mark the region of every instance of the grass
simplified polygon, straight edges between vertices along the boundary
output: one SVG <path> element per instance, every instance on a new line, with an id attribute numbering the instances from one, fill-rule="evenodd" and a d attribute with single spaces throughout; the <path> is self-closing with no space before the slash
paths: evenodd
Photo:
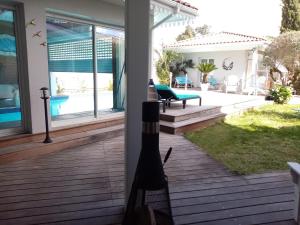
<path id="1" fill-rule="evenodd" d="M 294 161 L 300 162 L 300 113 L 293 110 L 300 107 L 300 105 L 272 105 L 266 105 L 258 109 L 249 111 L 240 116 L 233 116 L 228 118 L 224 121 L 202 130 L 186 133 L 185 137 L 200 147 L 215 159 L 221 162 L 231 171 L 238 174 L 247 174 L 270 171 L 271 170 L 283 170 L 287 169 L 287 161 Z"/>

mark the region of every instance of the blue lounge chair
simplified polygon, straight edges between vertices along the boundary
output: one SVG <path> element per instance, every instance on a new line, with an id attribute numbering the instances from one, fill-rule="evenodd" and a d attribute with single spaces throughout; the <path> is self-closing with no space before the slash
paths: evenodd
<path id="1" fill-rule="evenodd" d="M 187 84 L 187 87 L 192 87 L 192 85 L 193 87 L 192 82 L 188 77 L 184 76 L 178 76 L 176 77 L 175 78 L 175 87 L 185 87 L 185 84 Z"/>
<path id="2" fill-rule="evenodd" d="M 216 79 L 215 78 L 211 76 L 211 77 L 208 78 L 208 81 L 210 85 L 211 86 L 215 89 L 217 89 L 218 84 Z"/>
<path id="3" fill-rule="evenodd" d="M 155 88 L 158 94 L 159 98 L 159 100 L 162 100 L 164 104 L 164 106 L 167 105 L 170 107 L 170 103 L 173 101 L 182 101 L 183 105 L 183 109 L 185 109 L 186 103 L 187 100 L 194 99 L 199 99 L 199 106 L 201 106 L 202 101 L 201 96 L 194 94 L 179 94 L 175 93 L 172 89 L 165 85 L 155 85 Z M 164 109 L 165 111 L 165 108 Z"/>

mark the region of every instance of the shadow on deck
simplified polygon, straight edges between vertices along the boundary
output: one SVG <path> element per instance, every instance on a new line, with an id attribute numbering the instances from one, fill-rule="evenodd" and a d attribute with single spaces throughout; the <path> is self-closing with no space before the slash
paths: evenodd
<path id="1" fill-rule="evenodd" d="M 26 160 L 0 166 L 0 225 L 17 225 L 50 224 L 67 225 L 120 224 L 123 214 L 124 201 L 123 197 L 124 189 L 123 137 L 118 137 L 113 139 L 55 153 L 32 160 Z M 292 225 L 293 189 L 288 172 L 263 174 L 247 176 L 234 176 L 223 167 L 181 136 L 161 134 L 161 150 L 164 155 L 171 142 L 174 151 L 166 167 L 166 172 L 169 176 L 172 210 L 176 224 L 227 225 L 244 225 L 257 224 L 280 225 Z"/>

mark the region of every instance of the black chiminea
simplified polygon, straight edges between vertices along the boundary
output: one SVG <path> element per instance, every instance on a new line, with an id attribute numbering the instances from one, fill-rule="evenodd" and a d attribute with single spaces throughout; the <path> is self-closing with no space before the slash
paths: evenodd
<path id="1" fill-rule="evenodd" d="M 174 225 L 171 209 L 168 184 L 167 178 L 164 172 L 159 150 L 159 111 L 160 103 L 156 101 L 143 102 L 143 122 L 142 143 L 142 147 L 135 175 L 126 210 L 125 216 L 121 225 Z M 170 148 L 164 160 L 164 164 L 168 159 L 173 148 Z"/>

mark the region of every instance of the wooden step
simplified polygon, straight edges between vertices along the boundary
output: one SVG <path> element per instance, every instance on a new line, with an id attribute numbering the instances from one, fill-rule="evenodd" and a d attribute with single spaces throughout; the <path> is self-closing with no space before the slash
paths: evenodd
<path id="1" fill-rule="evenodd" d="M 124 113 L 117 113 L 107 118 L 105 118 L 88 122 L 70 125 L 66 126 L 62 126 L 54 128 L 50 131 L 50 136 L 54 138 L 57 137 L 70 134 L 92 130 L 108 127 L 121 124 L 124 124 Z M 37 134 L 21 134 L 3 137 L 0 137 L 0 153 L 3 147 L 5 147 L 13 145 L 22 144 L 32 142 L 41 141 L 45 138 L 45 134 L 43 133 L 39 133 Z"/>
<path id="2" fill-rule="evenodd" d="M 204 128 L 216 123 L 224 119 L 226 115 L 227 114 L 221 113 L 217 113 L 209 115 L 199 117 L 197 118 L 191 118 L 186 120 L 175 122 L 160 121 L 160 130 L 167 133 L 172 134 L 177 134 L 182 133 L 186 131 L 190 131 L 195 130 L 200 128 Z"/>
<path id="3" fill-rule="evenodd" d="M 164 113 L 161 113 L 160 116 L 160 120 L 170 122 L 175 122 L 184 121 L 189 119 L 203 117 L 208 116 L 214 114 L 220 113 L 221 111 L 221 106 L 197 106 L 191 107 L 191 106 L 184 109 L 176 108 L 166 109 L 168 110 Z"/>
<path id="4" fill-rule="evenodd" d="M 118 125 L 87 131 L 81 131 L 77 133 L 74 133 L 61 136 L 57 136 L 52 138 L 53 142 L 51 143 L 45 144 L 41 141 L 36 141 L 9 146 L 1 148 L 0 155 L 0 164 L 2 164 L 25 159 L 30 159 L 54 152 L 63 150 L 69 148 L 75 147 L 100 141 L 119 136 L 124 134 L 124 124 Z"/>

